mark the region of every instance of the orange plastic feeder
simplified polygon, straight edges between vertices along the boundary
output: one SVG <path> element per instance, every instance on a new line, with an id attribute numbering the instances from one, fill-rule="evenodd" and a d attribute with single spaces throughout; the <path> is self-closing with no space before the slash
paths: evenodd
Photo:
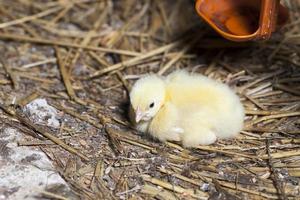
<path id="1" fill-rule="evenodd" d="M 272 33 L 279 27 L 285 24 L 289 18 L 288 9 L 281 5 L 279 0 L 197 0 L 195 7 L 198 14 L 214 29 L 225 38 L 235 41 L 245 41 L 263 39 L 269 39 Z"/>

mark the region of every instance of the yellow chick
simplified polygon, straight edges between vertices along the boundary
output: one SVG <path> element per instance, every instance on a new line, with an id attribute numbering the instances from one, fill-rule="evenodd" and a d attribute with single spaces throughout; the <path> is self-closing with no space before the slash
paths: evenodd
<path id="1" fill-rule="evenodd" d="M 183 70 L 179 70 L 172 73 L 165 77 L 154 75 L 148 75 L 138 80 L 134 85 L 130 93 L 130 111 L 129 115 L 133 124 L 139 131 L 148 133 L 161 141 L 181 141 L 184 146 L 189 147 L 194 147 L 198 145 L 208 145 L 214 143 L 217 138 L 223 139 L 235 137 L 243 129 L 244 113 L 244 109 L 237 95 L 226 85 L 199 74 L 190 74 Z"/>

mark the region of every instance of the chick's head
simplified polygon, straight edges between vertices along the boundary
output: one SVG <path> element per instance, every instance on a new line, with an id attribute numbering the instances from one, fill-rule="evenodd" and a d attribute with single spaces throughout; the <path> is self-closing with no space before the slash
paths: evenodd
<path id="1" fill-rule="evenodd" d="M 141 121 L 148 121 L 152 119 L 157 113 L 161 107 L 164 103 L 165 99 L 165 84 L 163 80 L 159 76 L 153 75 L 149 75 L 138 80 L 134 85 L 130 93 L 130 103 L 135 115 L 135 122 L 137 123 Z"/>

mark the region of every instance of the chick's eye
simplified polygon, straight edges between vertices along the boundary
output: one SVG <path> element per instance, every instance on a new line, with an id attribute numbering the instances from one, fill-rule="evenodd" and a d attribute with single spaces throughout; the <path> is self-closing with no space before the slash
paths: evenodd
<path id="1" fill-rule="evenodd" d="M 154 106 L 154 102 L 153 102 L 148 106 L 151 108 L 155 107 Z"/>

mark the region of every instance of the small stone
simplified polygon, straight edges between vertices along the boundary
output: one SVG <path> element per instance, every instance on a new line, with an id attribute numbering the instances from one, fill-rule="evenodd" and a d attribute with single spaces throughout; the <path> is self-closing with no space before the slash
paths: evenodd
<path id="1" fill-rule="evenodd" d="M 25 106 L 24 111 L 27 112 L 31 120 L 36 123 L 42 125 L 46 125 L 50 127 L 57 128 L 61 127 L 60 126 L 60 121 L 59 123 L 60 116 L 58 111 L 53 107 L 49 105 L 45 99 L 36 99 L 34 100 Z"/>

